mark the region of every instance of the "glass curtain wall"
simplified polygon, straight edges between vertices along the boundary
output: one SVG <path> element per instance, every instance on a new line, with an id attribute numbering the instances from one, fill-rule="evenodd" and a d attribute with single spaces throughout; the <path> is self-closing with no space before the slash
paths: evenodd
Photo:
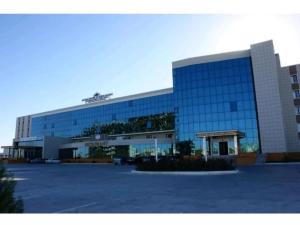
<path id="1" fill-rule="evenodd" d="M 245 137 L 240 140 L 240 149 L 244 152 L 250 152 L 257 151 L 259 147 L 256 110 L 251 60 L 250 57 L 241 58 L 200 64 L 191 65 L 173 69 L 173 78 L 175 109 L 175 116 L 176 138 L 181 141 L 191 139 L 195 144 L 196 150 L 201 150 L 202 146 L 202 140 L 196 137 L 196 133 L 203 132 L 237 130 L 245 133 Z M 213 151 L 216 152 L 215 145 Z"/>
<path id="2" fill-rule="evenodd" d="M 100 126 L 103 125 L 128 123 L 129 119 L 147 116 L 173 113 L 174 109 L 173 98 L 173 93 L 169 94 L 164 94 L 156 96 L 137 99 L 128 101 L 92 107 L 60 113 L 44 116 L 32 118 L 32 129 L 31 136 L 51 136 L 70 137 L 81 136 L 85 130 L 92 127 L 96 124 Z"/>

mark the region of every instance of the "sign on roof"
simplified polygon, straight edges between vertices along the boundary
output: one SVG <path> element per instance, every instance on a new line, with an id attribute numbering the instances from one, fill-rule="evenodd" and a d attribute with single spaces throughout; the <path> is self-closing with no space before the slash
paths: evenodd
<path id="1" fill-rule="evenodd" d="M 108 99 L 114 94 L 112 93 L 101 95 L 101 94 L 97 92 L 98 93 L 95 93 L 93 97 L 82 99 L 82 101 L 84 101 L 86 103 L 91 103 L 101 101 L 103 101 Z"/>

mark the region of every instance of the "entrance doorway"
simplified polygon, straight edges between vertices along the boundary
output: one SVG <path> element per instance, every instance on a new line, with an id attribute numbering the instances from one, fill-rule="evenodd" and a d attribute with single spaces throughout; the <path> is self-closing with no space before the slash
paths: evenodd
<path id="1" fill-rule="evenodd" d="M 29 159 L 42 158 L 42 149 L 40 148 L 27 148 L 29 149 L 24 149 L 24 157 L 25 159 Z"/>
<path id="2" fill-rule="evenodd" d="M 228 142 L 219 142 L 219 154 L 222 155 L 228 155 Z"/>
<path id="3" fill-rule="evenodd" d="M 73 157 L 73 151 L 77 149 L 72 149 L 72 148 L 70 149 L 60 149 L 59 152 L 59 159 L 72 159 Z"/>
<path id="4" fill-rule="evenodd" d="M 207 153 L 206 154 L 210 153 L 210 155 L 215 156 L 234 155 L 238 155 L 239 147 L 239 139 L 246 137 L 244 133 L 237 130 L 228 130 L 226 131 L 217 131 L 205 132 L 197 133 L 197 137 L 201 138 L 202 140 L 202 146 L 203 152 Z"/>

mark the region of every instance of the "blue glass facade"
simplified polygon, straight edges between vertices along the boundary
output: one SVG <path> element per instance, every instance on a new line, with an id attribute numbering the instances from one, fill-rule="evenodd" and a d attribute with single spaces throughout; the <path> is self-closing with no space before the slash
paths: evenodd
<path id="1" fill-rule="evenodd" d="M 190 140 L 194 141 L 196 149 L 201 149 L 201 145 L 202 141 L 196 137 L 196 133 L 217 131 L 238 130 L 245 133 L 245 137 L 240 140 L 241 150 L 246 152 L 257 151 L 259 147 L 256 107 L 251 61 L 250 57 L 241 58 L 214 62 L 186 66 L 173 69 L 173 78 L 176 136 L 178 140 Z"/>
<path id="2" fill-rule="evenodd" d="M 129 119 L 144 116 L 155 115 L 165 113 L 171 113 L 174 111 L 173 94 L 163 94 L 158 96 L 146 97 L 138 99 L 126 101 L 110 104 L 97 106 L 88 108 L 65 112 L 37 117 L 32 117 L 32 127 L 31 136 L 49 136 L 72 137 L 81 135 L 84 130 L 96 124 L 104 125 L 114 123 L 126 123 Z"/>
<path id="3" fill-rule="evenodd" d="M 259 148 L 257 117 L 251 60 L 250 56 L 242 58 L 199 64 L 185 66 L 173 69 L 173 93 L 165 94 L 120 102 L 42 116 L 32 118 L 32 125 L 31 136 L 49 136 L 74 137 L 82 134 L 84 130 L 96 124 L 105 125 L 115 123 L 126 123 L 131 119 L 146 116 L 157 115 L 165 113 L 175 113 L 175 133 L 177 141 L 191 140 L 194 142 L 196 150 L 201 150 L 201 146 L 202 140 L 196 137 L 196 133 L 205 132 L 237 130 L 246 134 L 240 141 L 241 150 L 245 152 L 257 151 Z M 234 146 L 233 140 L 229 139 L 228 144 L 229 153 L 234 150 Z M 141 145 L 140 153 L 142 151 L 146 154 L 152 147 Z M 167 153 L 172 146 L 171 145 L 161 146 L 161 149 Z M 137 151 L 138 146 L 131 146 L 131 151 Z M 145 126 L 150 129 L 152 122 L 148 121 Z"/>

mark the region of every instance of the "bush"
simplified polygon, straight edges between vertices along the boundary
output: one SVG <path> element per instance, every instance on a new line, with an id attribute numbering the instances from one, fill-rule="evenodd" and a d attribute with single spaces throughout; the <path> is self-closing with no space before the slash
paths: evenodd
<path id="1" fill-rule="evenodd" d="M 197 160 L 178 160 L 174 161 L 168 160 L 161 160 L 157 162 L 149 161 L 144 162 L 136 165 L 136 170 L 141 171 L 215 171 L 234 170 L 235 168 L 236 167 L 232 165 L 232 163 L 224 159 L 219 158 L 221 159 L 208 159 L 207 163 L 203 159 Z"/>
<path id="2" fill-rule="evenodd" d="M 23 211 L 23 201 L 20 199 L 15 199 L 13 195 L 16 183 L 13 179 L 11 175 L 6 173 L 4 166 L 0 163 L 0 213 L 22 213 Z"/>

